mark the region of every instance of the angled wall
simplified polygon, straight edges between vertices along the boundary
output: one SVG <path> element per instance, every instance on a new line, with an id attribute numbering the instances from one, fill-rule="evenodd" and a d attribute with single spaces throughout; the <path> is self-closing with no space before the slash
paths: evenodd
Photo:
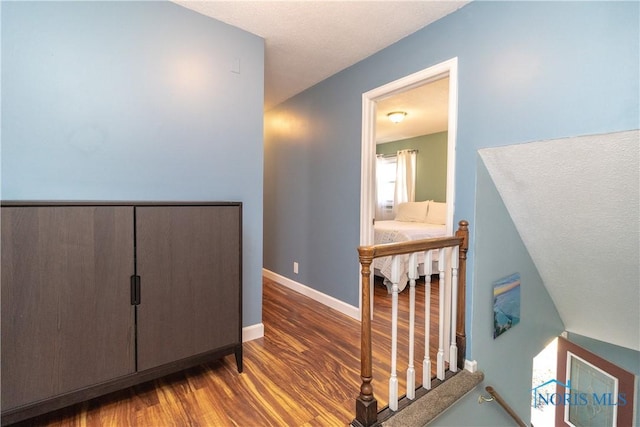
<path id="1" fill-rule="evenodd" d="M 564 322 L 566 330 L 640 352 L 640 267 L 640 222 L 640 131 L 635 130 L 514 145 L 480 150 L 480 154 L 525 243 Z"/>
<path id="2" fill-rule="evenodd" d="M 436 426 L 497 426 L 514 424 L 506 413 L 496 404 L 477 404 L 478 393 L 484 393 L 484 386 L 493 386 L 524 421 L 530 421 L 530 411 L 533 358 L 548 344 L 563 331 L 564 325 L 546 288 L 497 189 L 482 160 L 478 157 L 475 248 L 476 263 L 472 308 L 473 357 L 479 364 L 479 369 L 486 375 L 482 384 L 470 395 L 433 422 Z M 518 272 L 521 278 L 520 305 L 520 322 L 497 337 L 493 338 L 493 285 L 497 280 Z"/>

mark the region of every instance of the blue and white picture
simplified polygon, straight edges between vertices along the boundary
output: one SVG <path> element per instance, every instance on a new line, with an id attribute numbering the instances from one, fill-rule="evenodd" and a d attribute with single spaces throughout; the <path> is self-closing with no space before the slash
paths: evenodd
<path id="1" fill-rule="evenodd" d="M 520 273 L 516 273 L 494 282 L 493 289 L 494 332 L 493 335 L 494 339 L 520 322 Z"/>

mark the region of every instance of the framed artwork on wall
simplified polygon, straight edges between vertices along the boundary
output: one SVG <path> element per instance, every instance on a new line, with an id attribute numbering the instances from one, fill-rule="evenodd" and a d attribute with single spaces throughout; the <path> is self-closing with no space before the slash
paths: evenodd
<path id="1" fill-rule="evenodd" d="M 566 387 L 556 392 L 563 397 L 561 404 L 556 404 L 556 426 L 580 427 L 595 426 L 629 426 L 633 424 L 634 388 L 634 375 L 627 371 L 575 344 L 563 338 L 558 339 L 558 356 L 557 377 Z"/>
<path id="2" fill-rule="evenodd" d="M 572 427 L 592 425 L 612 426 L 617 424 L 618 382 L 617 378 L 569 351 L 566 355 L 567 359 L 567 384 L 571 384 L 571 393 L 575 397 L 569 400 L 569 405 L 565 405 L 565 422 Z M 601 405 L 596 404 L 595 398 L 601 399 Z"/>
<path id="3" fill-rule="evenodd" d="M 494 339 L 519 323 L 520 319 L 520 284 L 521 282 L 519 273 L 515 273 L 494 282 L 493 287 L 493 337 Z"/>

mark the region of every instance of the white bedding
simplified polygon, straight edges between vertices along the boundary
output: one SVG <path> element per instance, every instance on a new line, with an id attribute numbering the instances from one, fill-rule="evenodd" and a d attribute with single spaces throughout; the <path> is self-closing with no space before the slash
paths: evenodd
<path id="1" fill-rule="evenodd" d="M 374 228 L 374 244 L 379 244 L 417 240 L 446 236 L 446 229 L 445 225 L 419 222 L 410 222 L 390 220 L 391 221 L 376 221 Z M 391 286 L 391 257 L 382 257 L 374 260 L 373 266 L 375 273 L 384 277 L 384 282 L 390 292 Z M 406 287 L 408 280 L 407 269 L 408 255 L 403 255 L 404 261 L 401 265 L 400 283 L 398 285 L 400 292 Z M 418 254 L 418 262 L 421 266 L 420 273 L 424 274 L 424 253 Z M 434 250 L 433 259 L 437 261 L 437 251 Z"/>

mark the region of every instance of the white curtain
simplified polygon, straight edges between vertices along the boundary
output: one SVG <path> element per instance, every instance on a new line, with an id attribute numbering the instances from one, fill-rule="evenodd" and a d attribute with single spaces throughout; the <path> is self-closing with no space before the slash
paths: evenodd
<path id="1" fill-rule="evenodd" d="M 415 201 L 416 164 L 417 155 L 415 150 L 403 150 L 397 152 L 397 159 L 396 178 L 394 200 L 394 207 L 397 209 L 398 204 L 405 202 L 411 202 Z"/>
<path id="2" fill-rule="evenodd" d="M 376 158 L 376 184 L 376 205 L 375 218 L 382 220 L 385 218 L 385 198 L 383 193 L 382 176 L 381 172 L 383 169 L 385 160 L 384 160 L 383 156 L 379 155 Z"/>
<path id="3" fill-rule="evenodd" d="M 378 220 L 389 220 L 394 218 L 395 214 L 393 207 L 394 203 L 395 184 L 396 172 L 396 155 L 390 156 L 378 155 L 376 158 L 376 214 L 375 218 Z"/>

